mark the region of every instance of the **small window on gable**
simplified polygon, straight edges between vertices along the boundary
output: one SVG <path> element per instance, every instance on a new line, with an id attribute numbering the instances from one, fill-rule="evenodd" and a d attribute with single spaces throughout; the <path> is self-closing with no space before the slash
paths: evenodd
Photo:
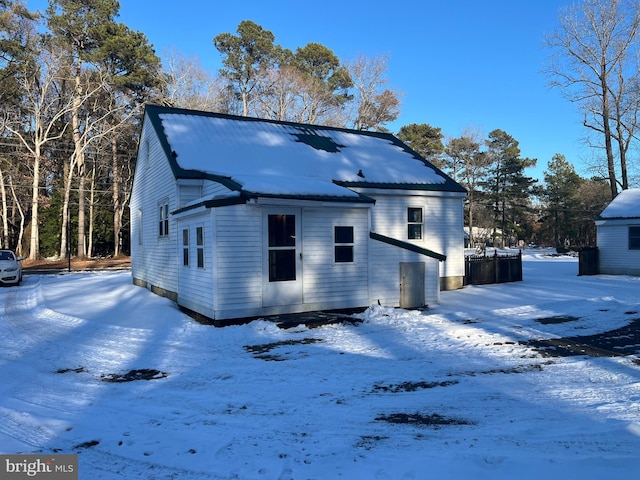
<path id="1" fill-rule="evenodd" d="M 169 207 L 168 203 L 161 203 L 159 206 L 158 229 L 158 233 L 160 237 L 169 236 Z"/>
<path id="2" fill-rule="evenodd" d="M 183 266 L 189 266 L 189 229 L 183 229 L 182 232 L 182 241 L 183 261 Z"/>
<path id="3" fill-rule="evenodd" d="M 413 240 L 418 240 L 423 239 L 423 212 L 422 208 L 418 207 L 408 207 L 407 215 L 408 229 L 408 239 Z"/>
<path id="4" fill-rule="evenodd" d="M 145 163 L 147 168 L 149 168 L 151 163 L 150 154 L 150 143 L 148 139 L 146 139 L 144 143 L 144 149 Z"/>
<path id="5" fill-rule="evenodd" d="M 196 240 L 197 262 L 197 268 L 205 268 L 204 245 L 204 228 L 200 226 L 196 228 Z"/>
<path id="6" fill-rule="evenodd" d="M 334 240 L 335 244 L 334 249 L 336 263 L 353 263 L 354 259 L 354 226 L 336 226 L 334 229 Z"/>
<path id="7" fill-rule="evenodd" d="M 629 234 L 628 232 L 629 237 L 628 242 L 629 250 L 640 250 L 640 226 L 629 226 Z"/>
<path id="8" fill-rule="evenodd" d="M 142 209 L 139 209 L 137 213 L 137 217 L 138 239 L 138 245 L 143 245 L 143 213 Z"/>

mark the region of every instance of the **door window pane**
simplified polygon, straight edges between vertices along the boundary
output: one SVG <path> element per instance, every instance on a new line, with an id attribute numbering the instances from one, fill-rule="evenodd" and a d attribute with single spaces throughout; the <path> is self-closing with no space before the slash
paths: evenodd
<path id="1" fill-rule="evenodd" d="M 269 247 L 276 247 L 295 246 L 295 215 L 289 215 L 280 214 L 276 215 L 268 215 Z"/>
<path id="2" fill-rule="evenodd" d="M 629 250 L 636 250 L 640 249 L 640 226 L 629 226 Z"/>
<path id="3" fill-rule="evenodd" d="M 296 280 L 296 272 L 295 249 L 288 249 L 284 250 L 269 250 L 269 281 L 272 282 Z"/>

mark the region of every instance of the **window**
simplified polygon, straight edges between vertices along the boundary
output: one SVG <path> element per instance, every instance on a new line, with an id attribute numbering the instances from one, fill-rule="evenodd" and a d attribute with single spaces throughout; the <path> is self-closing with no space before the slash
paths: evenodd
<path id="1" fill-rule="evenodd" d="M 413 240 L 419 240 L 423 238 L 423 212 L 422 208 L 408 207 L 408 239 Z"/>
<path id="2" fill-rule="evenodd" d="M 196 238 L 197 260 L 197 268 L 204 268 L 205 264 L 204 257 L 204 234 L 203 227 L 196 227 Z"/>
<path id="3" fill-rule="evenodd" d="M 640 250 L 640 226 L 629 226 L 629 236 L 628 245 L 630 250 Z"/>
<path id="4" fill-rule="evenodd" d="M 158 233 L 160 237 L 167 236 L 169 235 L 169 205 L 166 203 L 159 206 L 159 226 Z"/>
<path id="5" fill-rule="evenodd" d="M 137 217 L 138 239 L 138 245 L 143 245 L 143 213 L 142 209 L 139 209 L 137 213 Z"/>
<path id="6" fill-rule="evenodd" d="M 268 219 L 269 275 L 269 282 L 295 281 L 297 268 L 296 259 L 296 219 L 295 215 L 280 214 L 269 214 Z"/>
<path id="7" fill-rule="evenodd" d="M 189 230 L 187 229 L 183 229 L 182 232 L 182 236 L 183 258 L 183 266 L 189 266 Z"/>
<path id="8" fill-rule="evenodd" d="M 352 263 L 354 258 L 353 252 L 354 246 L 354 227 L 350 226 L 337 226 L 334 228 L 335 256 L 335 263 Z"/>

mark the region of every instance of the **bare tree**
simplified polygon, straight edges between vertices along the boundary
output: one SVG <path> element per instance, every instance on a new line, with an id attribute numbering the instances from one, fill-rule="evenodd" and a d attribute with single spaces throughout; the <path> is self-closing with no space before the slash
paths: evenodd
<path id="1" fill-rule="evenodd" d="M 461 137 L 450 140 L 445 148 L 445 153 L 451 160 L 450 164 L 454 173 L 454 179 L 459 176 L 459 181 L 467 190 L 467 210 L 468 214 L 467 221 L 469 228 L 469 235 L 470 245 L 475 244 L 474 235 L 474 213 L 477 205 L 477 196 L 480 192 L 481 186 L 483 181 L 486 177 L 491 163 L 490 159 L 481 149 L 483 142 L 483 134 L 478 130 L 466 129 L 463 133 Z"/>
<path id="2" fill-rule="evenodd" d="M 165 66 L 162 77 L 161 94 L 160 100 L 163 104 L 174 107 L 208 111 L 225 111 L 224 101 L 226 84 L 206 71 L 197 57 L 187 58 L 174 49 L 165 52 Z"/>
<path id="3" fill-rule="evenodd" d="M 25 116 L 13 110 L 6 112 L 0 120 L 0 124 L 17 139 L 26 149 L 30 155 L 32 163 L 31 229 L 29 255 L 29 259 L 36 259 L 39 255 L 39 235 L 38 220 L 40 188 L 40 172 L 44 146 L 49 143 L 62 138 L 65 132 L 64 127 L 60 128 L 60 121 L 71 111 L 72 103 L 61 101 L 62 97 L 58 89 L 57 76 L 60 66 L 58 61 L 60 57 L 57 53 L 44 51 L 38 61 L 36 75 L 30 70 L 20 77 L 20 89 L 23 96 L 23 105 Z"/>
<path id="4" fill-rule="evenodd" d="M 625 142 L 619 133 L 617 139 L 615 133 L 617 124 L 622 122 L 629 102 L 625 81 L 638 74 L 634 55 L 637 44 L 640 21 L 640 8 L 638 2 L 630 0 L 584 0 L 561 10 L 558 30 L 547 37 L 546 44 L 553 51 L 548 70 L 552 85 L 561 87 L 570 101 L 578 103 L 584 111 L 584 125 L 602 136 L 606 156 L 607 170 L 612 198 L 616 197 L 618 184 L 613 139 Z M 623 172 L 623 189 L 627 184 L 625 154 L 620 159 Z"/>
<path id="5" fill-rule="evenodd" d="M 369 58 L 361 55 L 348 64 L 348 69 L 355 86 L 356 94 L 352 103 L 353 111 L 351 116 L 354 128 L 361 130 L 384 130 L 384 125 L 396 119 L 399 114 L 400 97 L 399 93 L 383 87 L 389 82 L 385 76 L 389 56 L 385 55 Z"/>

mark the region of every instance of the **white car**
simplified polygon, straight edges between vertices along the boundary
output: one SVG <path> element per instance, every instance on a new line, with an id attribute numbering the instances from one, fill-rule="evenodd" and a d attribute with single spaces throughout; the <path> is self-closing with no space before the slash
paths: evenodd
<path id="1" fill-rule="evenodd" d="M 18 257 L 10 250 L 0 250 L 0 284 L 7 285 L 11 284 L 14 285 L 19 285 L 22 280 L 22 257 Z"/>

